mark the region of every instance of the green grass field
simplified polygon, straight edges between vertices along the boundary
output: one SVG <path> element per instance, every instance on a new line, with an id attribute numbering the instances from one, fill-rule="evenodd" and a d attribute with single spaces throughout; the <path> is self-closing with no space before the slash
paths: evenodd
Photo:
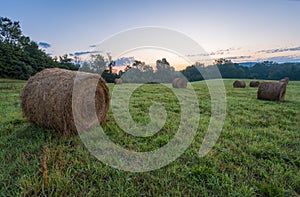
<path id="1" fill-rule="evenodd" d="M 233 80 L 224 80 L 227 93 L 227 115 L 221 135 L 213 149 L 205 157 L 199 158 L 198 152 L 208 126 L 210 115 L 210 97 L 205 82 L 193 82 L 199 101 L 201 116 L 197 134 L 190 147 L 177 160 L 162 168 L 154 171 L 139 173 L 120 171 L 104 164 L 89 153 L 78 136 L 62 136 L 57 132 L 28 124 L 20 111 L 20 92 L 25 83 L 24 81 L 0 79 L 0 183 L 0 196 L 138 196 L 206 196 L 210 195 L 225 196 L 300 196 L 300 82 L 289 82 L 285 102 L 260 101 L 256 99 L 256 88 L 234 89 L 232 85 Z M 168 143 L 178 129 L 180 108 L 178 101 L 171 90 L 161 85 L 143 85 L 135 91 L 130 103 L 130 111 L 133 119 L 141 125 L 149 122 L 148 108 L 156 101 L 164 104 L 168 114 L 166 123 L 160 132 L 151 137 L 143 138 L 136 138 L 122 131 L 114 120 L 112 112 L 108 114 L 107 122 L 102 126 L 106 134 L 115 142 L 128 149 L 140 151 L 154 150 Z M 109 84 L 110 90 L 115 86 Z"/>

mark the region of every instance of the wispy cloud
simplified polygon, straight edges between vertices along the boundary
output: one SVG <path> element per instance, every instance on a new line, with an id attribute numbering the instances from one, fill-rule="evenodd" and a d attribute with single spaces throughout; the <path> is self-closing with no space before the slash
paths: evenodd
<path id="1" fill-rule="evenodd" d="M 101 53 L 101 51 L 79 51 L 81 52 L 76 52 L 68 54 L 71 56 L 80 56 L 84 55 L 91 54 Z"/>
<path id="2" fill-rule="evenodd" d="M 273 57 L 272 57 L 264 59 L 262 60 L 274 61 L 279 63 L 290 62 L 300 62 L 300 56 L 275 56 Z"/>
<path id="3" fill-rule="evenodd" d="M 47 49 L 45 48 L 50 48 L 51 46 L 52 45 L 46 42 L 38 42 L 38 45 L 42 48 Z"/>
<path id="4" fill-rule="evenodd" d="M 230 47 L 232 48 L 222 49 L 218 50 L 214 52 L 211 52 L 210 55 L 222 55 L 231 53 L 233 51 L 239 50 L 242 48 L 238 48 Z"/>
<path id="5" fill-rule="evenodd" d="M 205 58 L 209 58 L 216 59 L 220 57 L 227 59 L 233 60 L 235 62 L 261 61 L 266 61 L 266 60 L 278 62 L 280 63 L 285 62 L 300 62 L 300 54 L 298 54 L 300 51 L 300 46 L 296 46 L 292 47 L 284 47 L 254 51 L 242 51 L 241 48 L 230 48 L 218 50 L 209 53 L 205 53 L 193 54 L 187 55 L 187 57 L 195 58 L 199 57 L 199 61 L 204 61 Z"/>
<path id="6" fill-rule="evenodd" d="M 122 57 L 116 60 L 115 61 L 115 66 L 124 66 L 131 65 L 134 61 L 135 60 L 134 57 Z"/>
<path id="7" fill-rule="evenodd" d="M 237 60 L 248 59 L 253 57 L 249 55 L 248 55 L 246 56 L 237 56 L 225 57 L 225 59 Z"/>
<path id="8" fill-rule="evenodd" d="M 267 54 L 274 53 L 287 52 L 300 51 L 300 46 L 297 47 L 285 48 L 283 48 L 271 49 L 258 51 L 258 53 L 269 53 Z"/>
<path id="9" fill-rule="evenodd" d="M 205 53 L 193 54 L 188 54 L 187 57 L 205 57 L 219 55 L 224 55 L 229 54 L 234 51 L 240 50 L 242 48 L 234 48 L 232 47 L 230 48 L 217 50 L 209 53 Z"/>
<path id="10" fill-rule="evenodd" d="M 211 55 L 208 53 L 200 53 L 198 54 L 191 54 L 185 55 L 188 57 L 207 57 Z"/>

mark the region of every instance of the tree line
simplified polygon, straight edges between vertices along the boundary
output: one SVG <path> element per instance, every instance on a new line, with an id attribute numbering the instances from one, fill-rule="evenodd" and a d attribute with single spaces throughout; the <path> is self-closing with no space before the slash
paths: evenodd
<path id="1" fill-rule="evenodd" d="M 0 78 L 6 78 L 27 79 L 31 76 L 40 71 L 46 68 L 51 68 L 56 67 L 68 69 L 73 70 L 78 70 L 79 66 L 72 63 L 70 58 L 66 55 L 59 57 L 59 60 L 52 58 L 39 48 L 38 44 L 30 39 L 29 37 L 23 35 L 19 22 L 13 21 L 8 18 L 4 17 L 0 17 Z"/>
<path id="2" fill-rule="evenodd" d="M 300 80 L 300 63 L 277 63 L 272 61 L 268 61 L 258 62 L 252 66 L 248 67 L 239 65 L 238 63 L 234 63 L 229 60 L 225 62 L 216 61 L 216 64 L 211 66 L 205 67 L 201 64 L 197 63 L 195 65 L 189 66 L 185 69 L 181 71 L 184 76 L 190 81 L 196 81 L 203 80 L 203 75 L 202 77 L 201 72 L 208 72 L 214 67 L 218 68 L 223 78 L 240 78 L 257 79 L 274 80 L 278 80 L 288 76 L 290 80 Z"/>
<path id="3" fill-rule="evenodd" d="M 0 78 L 28 79 L 29 77 L 46 68 L 52 68 L 57 67 L 72 70 L 78 70 L 101 74 L 104 79 L 108 82 L 112 82 L 117 78 L 122 77 L 124 82 L 137 83 L 169 83 L 175 78 L 183 75 L 190 81 L 196 81 L 203 80 L 202 72 L 208 73 L 216 67 L 218 68 L 223 78 L 249 78 L 278 80 L 284 77 L 288 77 L 292 80 L 300 80 L 300 63 L 284 63 L 280 64 L 275 62 L 267 61 L 257 63 L 253 66 L 249 67 L 242 66 L 229 60 L 222 59 L 216 60 L 214 65 L 205 67 L 203 64 L 199 63 L 186 67 L 186 69 L 180 71 L 176 71 L 165 58 L 157 60 L 154 68 L 142 61 L 136 60 L 125 68 L 125 70 L 118 73 L 113 73 L 112 68 L 116 63 L 110 58 L 106 59 L 101 54 L 91 55 L 90 60 L 85 62 L 75 61 L 66 54 L 65 55 L 53 58 L 40 49 L 38 44 L 28 37 L 23 35 L 19 22 L 13 21 L 5 17 L 0 17 Z"/>

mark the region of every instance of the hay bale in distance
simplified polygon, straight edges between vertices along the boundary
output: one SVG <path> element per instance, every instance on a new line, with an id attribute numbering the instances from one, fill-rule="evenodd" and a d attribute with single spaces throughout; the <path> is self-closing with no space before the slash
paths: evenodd
<path id="1" fill-rule="evenodd" d="M 159 84 L 159 82 L 153 81 L 149 81 L 151 82 L 147 82 L 146 84 Z"/>
<path id="2" fill-rule="evenodd" d="M 175 78 L 172 83 L 172 87 L 175 88 L 186 88 L 187 86 L 187 80 L 183 78 Z"/>
<path id="3" fill-rule="evenodd" d="M 117 78 L 114 80 L 114 84 L 118 85 L 123 83 L 121 78 Z"/>
<path id="4" fill-rule="evenodd" d="M 246 83 L 244 81 L 236 80 L 235 82 L 234 80 L 233 87 L 236 88 L 245 88 L 246 87 Z"/>
<path id="5" fill-rule="evenodd" d="M 109 90 L 104 79 L 98 75 L 89 73 L 79 72 L 80 78 L 76 78 L 77 73 L 78 72 L 55 68 L 46 69 L 38 73 L 29 79 L 21 93 L 21 107 L 24 114 L 30 123 L 59 131 L 64 134 L 76 134 L 77 132 L 76 126 L 81 128 L 88 129 L 104 122 L 109 108 L 109 100 L 110 102 Z M 79 125 L 75 123 L 73 115 L 75 111 L 79 111 L 80 117 Z M 79 96 L 74 96 L 75 77 L 76 79 L 76 88 L 78 89 Z M 96 119 L 94 112 L 91 116 L 85 115 L 90 113 L 92 107 L 96 113 Z M 89 96 L 92 91 L 95 96 L 94 98 L 89 98 Z M 91 84 L 97 84 L 95 87 L 91 86 Z M 72 109 L 72 106 L 76 106 L 76 109 Z M 90 105 L 94 102 L 94 106 Z M 79 118 L 76 115 L 76 120 Z M 78 83 L 79 88 L 77 88 Z"/>
<path id="6" fill-rule="evenodd" d="M 177 88 L 177 81 L 181 78 L 175 78 L 172 83 L 172 87 L 175 88 Z"/>
<path id="7" fill-rule="evenodd" d="M 260 83 L 257 94 L 257 99 L 265 100 L 278 101 L 284 101 L 284 99 L 286 91 L 287 84 L 282 82 L 263 82 L 261 83 Z"/>
<path id="8" fill-rule="evenodd" d="M 284 78 L 279 81 L 287 84 L 289 83 L 289 78 L 287 77 Z"/>
<path id="9" fill-rule="evenodd" d="M 251 81 L 249 85 L 251 87 L 258 87 L 260 83 L 259 81 Z"/>

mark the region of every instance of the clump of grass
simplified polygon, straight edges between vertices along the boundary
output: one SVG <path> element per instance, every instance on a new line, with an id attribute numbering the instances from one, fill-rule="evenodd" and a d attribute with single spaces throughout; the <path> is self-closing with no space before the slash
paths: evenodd
<path id="1" fill-rule="evenodd" d="M 263 182 L 261 183 L 257 183 L 257 185 L 259 192 L 262 196 L 267 196 L 278 197 L 283 196 L 284 192 L 283 192 L 282 188 L 277 187 L 271 184 L 265 183 L 267 182 Z"/>

